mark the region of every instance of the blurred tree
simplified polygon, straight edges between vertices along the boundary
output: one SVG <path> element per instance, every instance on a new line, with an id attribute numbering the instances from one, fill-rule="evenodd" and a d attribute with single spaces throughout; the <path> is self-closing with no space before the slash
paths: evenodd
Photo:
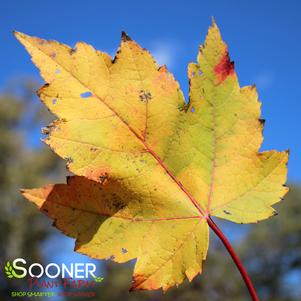
<path id="1" fill-rule="evenodd" d="M 291 189 L 288 195 L 277 207 L 279 215 L 253 227 L 251 231 L 241 246 L 240 251 L 254 280 L 255 285 L 258 287 L 258 291 L 264 300 L 282 301 L 291 300 L 301 300 L 301 199 L 301 189 L 291 185 Z"/>
<path id="2" fill-rule="evenodd" d="M 54 180 L 59 180 L 59 175 L 63 169 L 63 164 L 49 149 L 36 145 L 31 144 L 32 136 L 38 141 L 37 129 L 41 124 L 41 120 L 49 119 L 50 114 L 44 110 L 35 97 L 34 89 L 36 85 L 32 80 L 22 80 L 8 86 L 0 96 L 0 193 L 1 197 L 0 202 L 0 253 L 2 269 L 5 262 L 11 258 L 22 257 L 30 262 L 37 261 L 43 261 L 41 250 L 42 243 L 45 241 L 52 230 L 49 226 L 49 222 L 38 212 L 34 206 L 25 201 L 18 191 L 23 187 L 33 187 Z M 7 280 L 2 272 L 1 278 L 0 292 L 1 300 L 12 300 L 9 297 L 9 291 L 21 289 L 24 284 L 16 280 Z"/>

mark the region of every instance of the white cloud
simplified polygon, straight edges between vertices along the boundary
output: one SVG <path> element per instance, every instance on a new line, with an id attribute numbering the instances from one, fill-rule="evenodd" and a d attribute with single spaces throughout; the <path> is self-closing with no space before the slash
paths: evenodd
<path id="1" fill-rule="evenodd" d="M 269 88 L 272 84 L 274 80 L 274 75 L 270 72 L 265 71 L 260 73 L 255 76 L 254 82 L 258 88 L 265 89 Z"/>
<path id="2" fill-rule="evenodd" d="M 175 62 L 177 54 L 179 50 L 179 46 L 175 43 L 171 43 L 161 42 L 159 41 L 151 45 L 150 49 L 149 49 L 152 55 L 155 59 L 159 65 L 166 65 L 169 69 L 172 68 Z"/>
<path id="3" fill-rule="evenodd" d="M 158 41 L 150 44 L 146 47 L 146 45 L 140 44 L 140 46 L 144 47 L 149 51 L 156 61 L 160 66 L 165 65 L 170 69 L 175 65 L 176 58 L 180 48 L 177 43 L 171 42 L 164 42 Z M 113 59 L 117 53 L 113 50 L 112 50 L 108 52 Z"/>

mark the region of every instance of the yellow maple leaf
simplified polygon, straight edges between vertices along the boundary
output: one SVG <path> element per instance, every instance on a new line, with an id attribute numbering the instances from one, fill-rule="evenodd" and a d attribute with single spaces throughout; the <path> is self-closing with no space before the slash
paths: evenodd
<path id="1" fill-rule="evenodd" d="M 108 55 L 84 43 L 78 43 L 74 49 L 54 41 L 48 41 L 18 33 L 16 37 L 27 49 L 47 84 L 39 90 L 38 94 L 47 107 L 59 118 L 43 131 L 49 136 L 44 140 L 56 153 L 67 160 L 69 170 L 77 176 L 69 178 L 68 184 L 49 185 L 43 188 L 23 190 L 23 194 L 51 218 L 55 220 L 55 226 L 67 235 L 76 238 L 76 251 L 101 259 L 110 258 L 117 262 L 123 262 L 136 258 L 132 289 L 167 289 L 182 282 L 187 277 L 190 281 L 200 272 L 208 250 L 210 216 L 216 216 L 240 223 L 250 223 L 265 219 L 274 214 L 272 206 L 284 196 L 288 189 L 284 184 L 286 180 L 288 153 L 273 151 L 258 152 L 262 141 L 263 123 L 260 119 L 260 107 L 255 86 L 240 88 L 233 64 L 230 60 L 226 44 L 222 40 L 217 26 L 214 21 L 208 32 L 204 46 L 200 47 L 197 62 L 189 65 L 188 71 L 190 83 L 189 103 L 187 105 L 178 84 L 165 66 L 159 67 L 150 54 L 123 33 L 120 47 L 113 61 Z"/>

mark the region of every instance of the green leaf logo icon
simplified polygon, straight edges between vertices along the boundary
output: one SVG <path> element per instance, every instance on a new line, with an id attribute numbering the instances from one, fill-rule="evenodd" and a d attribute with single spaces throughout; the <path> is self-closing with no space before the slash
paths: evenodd
<path id="1" fill-rule="evenodd" d="M 93 276 L 93 277 L 96 283 L 97 282 L 99 283 L 103 281 L 104 277 L 99 277 Z"/>
<path id="2" fill-rule="evenodd" d="M 8 261 L 5 266 L 5 271 L 7 278 L 14 278 L 13 273 L 12 275 L 13 267 L 11 265 L 9 261 Z"/>
<path id="3" fill-rule="evenodd" d="M 18 275 L 13 268 L 13 267 L 9 261 L 8 261 L 5 266 L 4 269 L 5 267 L 5 271 L 7 278 L 11 279 L 12 278 L 24 278 L 23 274 L 22 276 L 20 276 Z"/>

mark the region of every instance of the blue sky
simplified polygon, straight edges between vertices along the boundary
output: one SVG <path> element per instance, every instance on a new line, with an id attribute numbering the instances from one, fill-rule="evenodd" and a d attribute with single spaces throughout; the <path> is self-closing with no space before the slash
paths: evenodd
<path id="1" fill-rule="evenodd" d="M 290 149 L 289 181 L 301 181 L 301 124 L 300 120 L 301 112 L 300 72 L 301 68 L 301 20 L 300 15 L 301 1 L 260 1 L 202 0 L 170 1 L 113 1 L 29 0 L 25 1 L 7 0 L 0 3 L 0 90 L 9 80 L 21 75 L 28 75 L 39 78 L 38 73 L 24 50 L 12 36 L 12 29 L 49 39 L 55 39 L 73 46 L 79 40 L 86 41 L 97 48 L 113 54 L 118 47 L 121 31 L 124 30 L 144 47 L 149 48 L 161 64 L 165 63 L 178 79 L 186 95 L 188 90 L 187 71 L 187 64 L 195 59 L 198 46 L 204 39 L 213 15 L 229 47 L 231 57 L 234 61 L 241 85 L 256 83 L 263 103 L 263 118 L 266 119 L 264 149 Z"/>

